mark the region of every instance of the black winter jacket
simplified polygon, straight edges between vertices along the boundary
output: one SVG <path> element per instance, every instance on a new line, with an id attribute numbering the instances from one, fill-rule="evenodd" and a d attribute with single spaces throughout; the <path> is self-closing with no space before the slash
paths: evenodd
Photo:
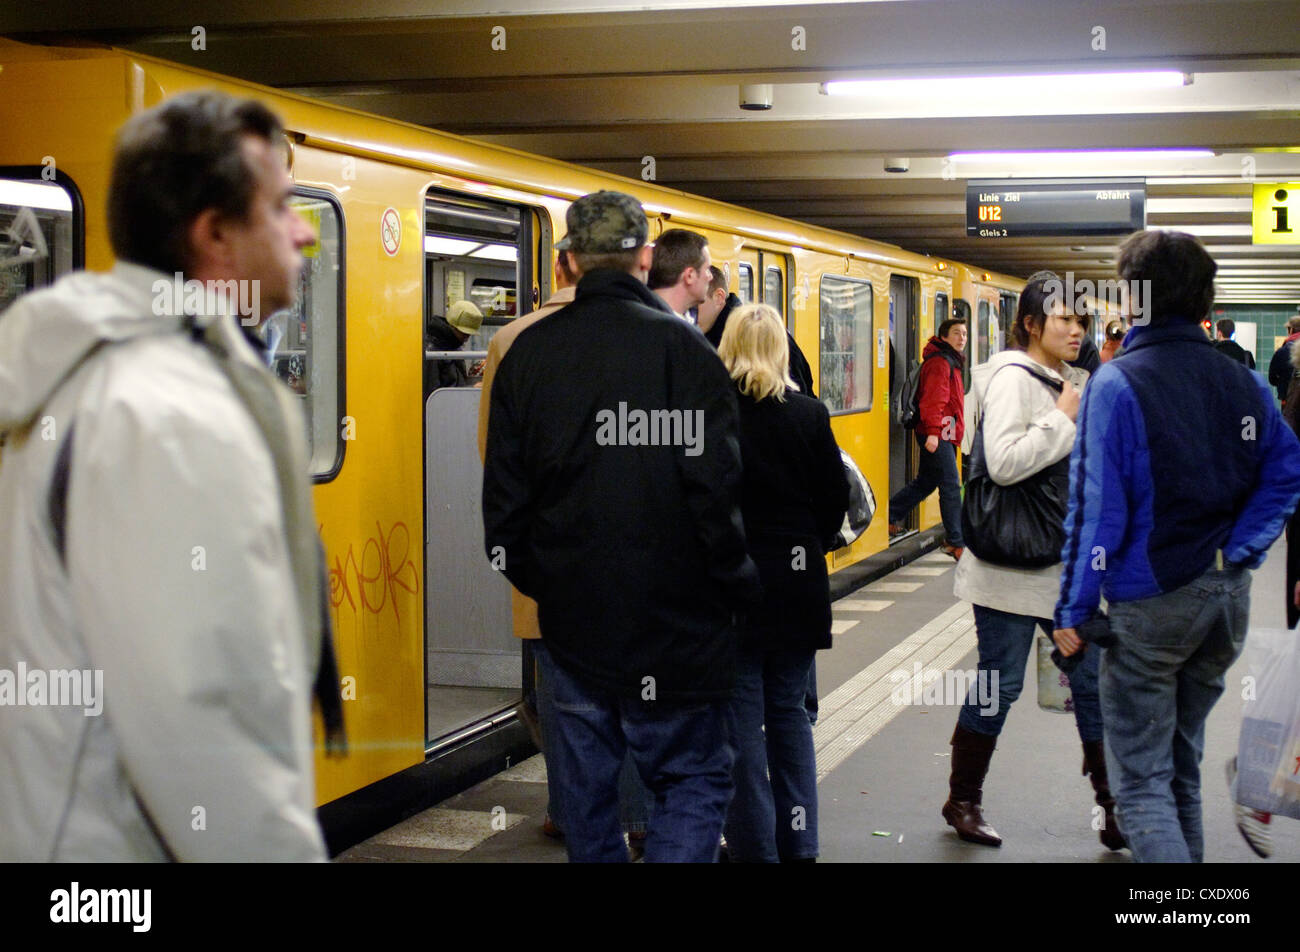
<path id="1" fill-rule="evenodd" d="M 734 677 L 737 636 L 733 613 L 753 606 L 761 595 L 756 568 L 748 557 L 739 506 L 741 467 L 736 399 L 726 370 L 696 328 L 674 316 L 646 286 L 627 273 L 598 269 L 579 280 L 574 302 L 524 331 L 503 358 L 493 383 L 483 487 L 485 545 L 489 558 L 504 557 L 504 573 L 520 591 L 538 601 L 541 633 L 554 659 L 578 678 L 631 697 L 673 701 L 719 699 L 729 696 Z"/>
<path id="2" fill-rule="evenodd" d="M 426 392 L 442 387 L 464 387 L 469 385 L 469 377 L 464 361 L 456 360 L 426 361 Z M 428 349 L 446 351 L 460 350 L 464 343 L 444 317 L 435 315 L 430 317 L 427 327 L 426 342 Z"/>
<path id="3" fill-rule="evenodd" d="M 784 403 L 771 398 L 760 401 L 739 395 L 743 465 L 742 506 L 750 553 L 759 569 L 765 594 L 760 609 L 749 616 L 745 636 L 760 639 L 763 649 L 791 648 L 818 649 L 831 647 L 831 612 L 827 571 L 824 555 L 841 525 L 849 505 L 850 489 L 825 405 L 789 389 Z"/>
<path id="4" fill-rule="evenodd" d="M 808 361 L 791 334 L 787 333 L 789 348 L 789 372 L 791 377 L 799 387 L 799 392 L 815 398 L 811 369 Z M 715 349 L 719 347 L 728 319 L 735 308 L 741 306 L 742 302 L 735 293 L 729 293 L 727 301 L 705 336 Z"/>

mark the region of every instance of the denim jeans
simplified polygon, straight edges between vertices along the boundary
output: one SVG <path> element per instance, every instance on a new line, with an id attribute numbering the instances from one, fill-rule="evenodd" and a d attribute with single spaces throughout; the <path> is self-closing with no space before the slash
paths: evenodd
<path id="1" fill-rule="evenodd" d="M 622 829 L 627 833 L 642 834 L 647 831 L 654 799 L 643 783 L 630 754 L 625 759 L 619 774 L 619 818 Z M 536 679 L 536 706 L 545 748 L 543 754 L 549 758 L 549 752 L 559 741 L 552 734 L 556 724 L 553 695 L 549 682 L 542 673 L 542 654 L 547 653 L 542 639 L 527 639 L 524 644 L 532 651 L 538 673 Z M 558 794 L 563 794 L 553 782 L 548 766 L 548 813 L 557 825 L 560 811 L 556 804 Z"/>
<path id="2" fill-rule="evenodd" d="M 1000 735 L 1011 705 L 1022 692 L 1026 666 L 1034 643 L 1035 629 L 1041 627 L 1049 636 L 1054 627 L 1050 619 L 1014 614 L 974 604 L 979 657 L 978 678 L 959 714 L 958 725 L 970 731 L 988 735 Z M 1077 729 L 1082 742 L 1103 740 L 1103 718 L 1099 695 L 1098 677 L 1100 658 L 1104 649 L 1088 645 L 1082 660 L 1069 675 Z M 991 701 L 991 674 L 997 672 L 997 704 L 982 704 L 978 694 L 982 681 L 986 700 Z"/>
<path id="3" fill-rule="evenodd" d="M 1101 698 L 1105 719 L 1108 775 L 1118 804 L 1117 818 L 1137 862 L 1201 862 L 1204 854 L 1199 767 L 1204 747 L 1204 727 L 1208 714 L 1224 690 L 1224 674 L 1241 652 L 1246 636 L 1249 617 L 1250 572 L 1242 568 L 1212 569 L 1179 589 L 1152 598 L 1110 604 L 1109 618 L 1117 643 L 1106 650 L 1101 669 Z"/>
<path id="4" fill-rule="evenodd" d="M 956 462 L 956 446 L 941 438 L 934 453 L 927 451 L 924 446 L 926 438 L 917 433 L 916 439 L 921 450 L 917 476 L 890 499 L 888 509 L 889 523 L 901 523 L 913 509 L 937 488 L 939 490 L 941 515 L 948 543 L 954 546 L 963 546 L 961 527 L 961 491 Z"/>
<path id="5" fill-rule="evenodd" d="M 578 679 L 554 660 L 548 651 L 537 655 L 551 690 L 552 727 L 546 730 L 548 777 L 555 819 L 564 833 L 570 862 L 627 862 L 628 856 L 619 823 L 619 775 L 629 757 L 654 798 L 645 844 L 645 862 L 715 862 L 731 788 L 733 753 L 727 733 L 726 701 L 697 702 L 645 701 L 629 698 Z"/>
<path id="6" fill-rule="evenodd" d="M 805 693 L 814 656 L 813 649 L 763 650 L 742 647 L 737 656 L 737 684 L 730 707 L 732 737 L 736 752 L 734 775 L 735 793 L 726 817 L 725 833 L 731 860 L 741 862 L 769 862 L 817 857 L 818 853 L 816 768 L 812 731 L 805 706 Z"/>

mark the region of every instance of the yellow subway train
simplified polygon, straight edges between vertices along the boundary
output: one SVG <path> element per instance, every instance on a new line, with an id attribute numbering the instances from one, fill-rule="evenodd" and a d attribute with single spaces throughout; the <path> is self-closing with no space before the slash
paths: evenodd
<path id="1" fill-rule="evenodd" d="M 424 329 L 429 318 L 460 299 L 477 302 L 486 319 L 465 350 L 482 351 L 494 330 L 548 299 L 554 242 L 563 235 L 566 208 L 578 196 L 606 187 L 631 192 L 644 203 L 653 237 L 671 226 L 700 231 L 739 297 L 777 307 L 812 366 L 818 395 L 830 408 L 835 436 L 867 477 L 881 506 L 913 471 L 915 444 L 890 415 L 891 367 L 897 377 L 946 315 L 967 315 L 976 363 L 997 351 L 1021 282 L 886 245 L 512 150 L 487 145 L 113 49 L 36 47 L 0 40 L 0 235 L 25 216 L 40 232 L 46 256 L 0 269 L 0 311 L 18 295 L 76 268 L 107 269 L 112 265 L 104 214 L 113 133 L 128 116 L 184 90 L 211 87 L 264 100 L 286 123 L 297 207 L 316 229 L 297 310 L 273 317 L 276 373 L 301 396 L 307 412 L 317 517 L 324 540 L 351 752 L 344 760 L 317 758 L 318 804 L 335 849 L 373 831 L 369 810 L 403 813 L 476 782 L 531 750 L 514 714 L 521 683 L 520 652 L 511 632 L 508 587 L 482 556 L 475 422 L 480 389 L 427 389 Z M 829 556 L 832 572 L 847 569 L 890 548 L 883 516 L 854 544 Z M 913 514 L 912 529 L 925 530 L 940 522 L 936 494 Z"/>

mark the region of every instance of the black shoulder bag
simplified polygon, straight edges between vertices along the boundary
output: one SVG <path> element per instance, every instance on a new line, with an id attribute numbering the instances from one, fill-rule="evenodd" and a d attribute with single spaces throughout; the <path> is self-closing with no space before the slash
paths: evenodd
<path id="1" fill-rule="evenodd" d="M 1064 541 L 1069 485 L 1069 455 L 1012 485 L 998 485 L 988 474 L 984 450 L 982 413 L 973 442 L 970 475 L 966 485 L 961 518 L 964 544 L 981 560 L 997 565 L 1022 568 L 1043 568 L 1060 562 Z M 1021 364 L 1015 364 L 1059 394 L 1063 385 Z"/>

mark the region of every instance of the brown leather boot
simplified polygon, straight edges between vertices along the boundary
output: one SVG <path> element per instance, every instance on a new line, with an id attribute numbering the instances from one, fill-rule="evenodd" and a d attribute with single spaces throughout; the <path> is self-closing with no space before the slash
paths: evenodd
<path id="1" fill-rule="evenodd" d="M 1116 802 L 1109 789 L 1103 741 L 1083 742 L 1083 773 L 1089 776 L 1095 792 L 1095 802 L 1104 809 L 1104 826 L 1099 832 L 1099 838 L 1102 844 L 1112 851 L 1117 851 L 1128 846 L 1127 841 L 1120 830 L 1115 818 L 1114 810 Z"/>
<path id="2" fill-rule="evenodd" d="M 962 840 L 992 846 L 1001 846 L 1002 839 L 983 817 L 981 810 L 982 786 L 997 740 L 997 736 L 979 734 L 957 726 L 952 737 L 952 772 L 950 778 L 950 797 L 941 810 L 943 817 L 955 830 Z"/>

